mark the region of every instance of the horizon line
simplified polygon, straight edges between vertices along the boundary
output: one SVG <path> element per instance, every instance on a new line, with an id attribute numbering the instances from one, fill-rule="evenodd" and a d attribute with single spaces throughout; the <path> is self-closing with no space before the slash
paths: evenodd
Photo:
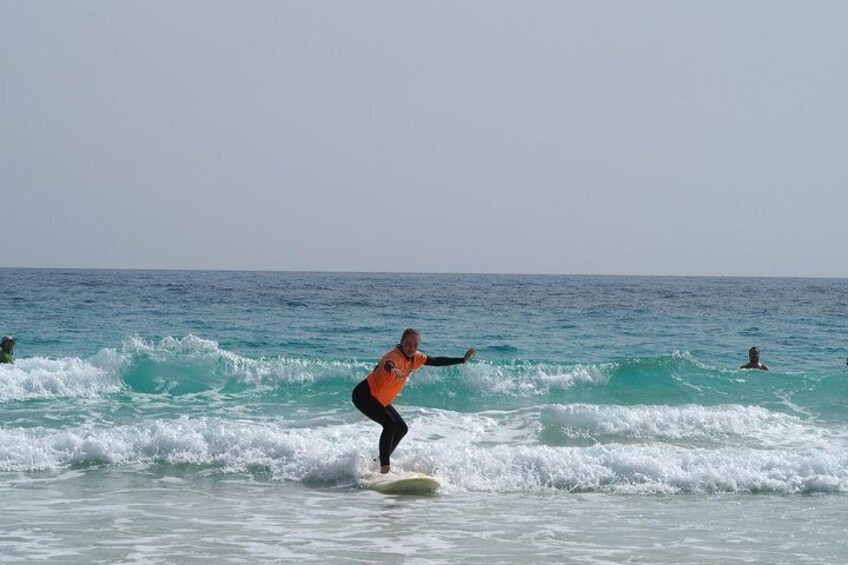
<path id="1" fill-rule="evenodd" d="M 499 272 L 487 271 L 478 272 L 438 271 L 399 271 L 365 270 L 360 271 L 323 269 L 267 269 L 231 268 L 209 268 L 187 267 L 182 268 L 164 267 L 74 267 L 0 266 L 0 270 L 36 270 L 81 271 L 162 272 L 216 272 L 247 273 L 287 273 L 310 274 L 345 274 L 368 275 L 446 275 L 469 276 L 535 276 L 570 277 L 651 278 L 718 278 L 729 279 L 733 278 L 744 279 L 827 279 L 844 280 L 847 276 L 821 275 L 721 275 L 685 274 L 640 274 L 606 273 Z"/>

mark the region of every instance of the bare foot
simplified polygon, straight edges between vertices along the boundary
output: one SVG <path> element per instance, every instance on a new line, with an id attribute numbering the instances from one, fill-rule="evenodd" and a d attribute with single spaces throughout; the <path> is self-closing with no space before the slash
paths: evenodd
<path id="1" fill-rule="evenodd" d="M 380 471 L 381 474 L 385 474 L 389 473 L 391 468 L 390 465 L 382 465 Z"/>

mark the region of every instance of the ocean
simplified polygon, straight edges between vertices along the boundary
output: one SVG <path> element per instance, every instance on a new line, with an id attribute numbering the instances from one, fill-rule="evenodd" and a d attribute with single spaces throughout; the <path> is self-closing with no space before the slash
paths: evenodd
<path id="1" fill-rule="evenodd" d="M 848 563 L 848 389 L 846 325 L 848 279 L 738 278 L 0 269 L 0 332 L 16 335 L 15 365 L 0 365 L 0 562 L 5 563 L 527 563 Z M 408 327 L 420 329 L 424 354 L 459 357 L 472 346 L 479 352 L 468 365 L 424 368 L 414 373 L 394 404 L 411 428 L 391 460 L 399 469 L 436 474 L 444 486 L 433 496 L 390 496 L 362 488 L 375 469 L 379 428 L 351 406 L 350 392 Z M 770 372 L 740 370 L 750 346 L 759 346 Z"/>

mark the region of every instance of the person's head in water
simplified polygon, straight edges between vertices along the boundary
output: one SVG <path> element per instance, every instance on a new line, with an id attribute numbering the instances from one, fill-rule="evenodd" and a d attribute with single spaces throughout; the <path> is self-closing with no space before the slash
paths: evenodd
<path id="1" fill-rule="evenodd" d="M 755 346 L 750 348 L 748 352 L 749 358 L 749 362 L 739 368 L 746 369 L 756 369 L 768 371 L 768 367 L 764 364 L 760 363 L 760 352 L 759 348 Z"/>
<path id="2" fill-rule="evenodd" d="M 9 364 L 14 363 L 13 353 L 13 349 L 15 342 L 14 338 L 10 336 L 4 336 L 0 341 L 0 363 L 5 364 Z"/>
<path id="3" fill-rule="evenodd" d="M 418 349 L 421 340 L 419 330 L 412 328 L 406 328 L 404 331 L 399 345 L 402 353 L 408 358 L 412 357 Z"/>

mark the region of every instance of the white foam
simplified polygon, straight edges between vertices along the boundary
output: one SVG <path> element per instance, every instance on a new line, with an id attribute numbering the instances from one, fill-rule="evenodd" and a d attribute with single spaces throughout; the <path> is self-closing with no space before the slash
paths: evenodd
<path id="1" fill-rule="evenodd" d="M 161 363 L 168 363 L 177 359 L 211 363 L 224 375 L 237 377 L 246 383 L 272 385 L 291 382 L 296 383 L 313 382 L 325 379 L 336 379 L 344 375 L 352 379 L 364 377 L 370 370 L 370 364 L 354 361 L 326 361 L 318 359 L 306 359 L 281 356 L 277 357 L 252 359 L 220 348 L 217 342 L 190 334 L 182 338 L 166 337 L 155 343 L 133 336 L 124 339 L 122 351 L 128 355 L 143 354 Z"/>
<path id="2" fill-rule="evenodd" d="M 14 364 L 0 364 L 0 402 L 58 398 L 90 398 L 119 391 L 126 386 L 122 379 L 124 372 L 139 355 L 164 366 L 176 367 L 177 371 L 165 371 L 165 374 L 180 375 L 184 369 L 191 369 L 208 377 L 210 386 L 215 386 L 214 375 L 235 378 L 244 383 L 261 388 L 273 388 L 285 383 L 307 383 L 345 378 L 353 382 L 364 377 L 370 370 L 371 364 L 357 361 L 330 361 L 283 357 L 251 359 L 220 348 L 217 342 L 190 335 L 180 338 L 166 337 L 156 342 L 147 341 L 137 336 L 124 337 L 120 350 L 104 349 L 88 359 L 73 357 L 50 359 L 40 357 L 18 358 Z"/>
<path id="3" fill-rule="evenodd" d="M 613 366 L 609 364 L 587 365 L 563 365 L 528 363 L 516 363 L 508 365 L 496 365 L 482 361 L 463 366 L 462 370 L 468 386 L 475 390 L 516 396 L 525 396 L 542 395 L 556 389 L 567 389 L 579 383 L 602 384 L 608 382 L 608 371 Z"/>
<path id="4" fill-rule="evenodd" d="M 713 449 L 613 444 L 586 448 L 534 446 L 496 446 L 490 449 L 439 454 L 449 459 L 453 456 L 463 457 L 461 464 L 443 466 L 441 472 L 448 482 L 463 490 L 497 491 L 527 491 L 550 489 L 589 492 L 648 493 L 700 492 L 848 492 L 848 455 L 844 452 L 837 454 L 820 451 L 753 450 L 740 448 Z"/>
<path id="5" fill-rule="evenodd" d="M 161 463 L 180 465 L 188 464 L 220 468 L 224 472 L 247 472 L 262 468 L 275 478 L 293 480 L 329 480 L 350 475 L 359 457 L 339 427 L 327 429 L 287 429 L 284 424 L 182 417 L 175 420 L 145 420 L 136 425 L 105 427 L 89 425 L 60 430 L 42 428 L 22 429 L 0 429 L 0 471 L 54 471 L 76 466 L 93 464 L 122 465 Z"/>
<path id="6" fill-rule="evenodd" d="M 726 445 L 708 448 L 656 443 L 612 443 L 587 446 L 556 446 L 533 444 L 526 435 L 536 420 L 531 410 L 515 413 L 462 414 L 430 409 L 408 409 L 405 414 L 411 431 L 392 459 L 399 469 L 437 475 L 444 483 L 444 492 L 469 491 L 512 492 L 556 490 L 633 493 L 719 492 L 848 492 L 848 451 L 843 440 L 834 440 L 822 447 L 770 448 Z M 168 464 L 197 466 L 223 473 L 250 473 L 274 480 L 321 481 L 351 485 L 374 470 L 379 427 L 351 413 L 349 421 L 309 428 L 292 427 L 280 419 L 257 421 L 181 417 L 173 420 L 146 420 L 134 425 L 108 427 L 88 425 L 65 429 L 0 429 L 0 471 L 60 471 L 79 466 Z"/>
<path id="7" fill-rule="evenodd" d="M 208 376 L 210 387 L 216 387 L 215 376 L 229 378 L 260 388 L 274 388 L 285 383 L 309 383 L 342 379 L 354 382 L 364 377 L 373 367 L 373 361 L 308 359 L 282 356 L 250 358 L 221 348 L 217 342 L 190 334 L 180 338 L 168 336 L 157 341 L 146 340 L 137 336 L 125 336 L 119 349 L 104 349 L 89 359 L 65 358 L 54 360 L 42 358 L 19 359 L 15 365 L 0 367 L 0 394 L 0 401 L 63 397 L 90 397 L 119 390 L 123 386 L 122 373 L 139 357 L 176 370 L 162 372 L 179 378 L 184 370 Z M 496 365 L 483 361 L 457 367 L 465 386 L 485 394 L 492 393 L 513 396 L 538 396 L 556 389 L 567 389 L 579 383 L 605 384 L 612 365 L 565 365 L 526 363 Z M 410 381 L 410 388 L 432 384 L 447 378 L 443 371 L 424 370 Z"/>
<path id="8" fill-rule="evenodd" d="M 733 405 L 715 406 L 688 405 L 680 406 L 663 406 L 643 405 L 635 406 L 571 404 L 545 406 L 541 412 L 541 419 L 551 435 L 565 441 L 572 439 L 587 439 L 595 441 L 677 441 L 708 440 L 720 442 L 747 440 L 766 447 L 803 447 L 827 445 L 826 431 L 801 420 L 796 416 L 770 411 L 762 407 Z"/>
<path id="9" fill-rule="evenodd" d="M 120 389 L 118 374 L 121 361 L 114 351 L 106 350 L 88 361 L 77 358 L 48 359 L 39 357 L 17 359 L 15 364 L 0 365 L 0 402 L 67 397 L 92 398 L 105 393 L 111 393 Z"/>
<path id="10" fill-rule="evenodd" d="M 266 380 L 274 383 L 285 382 L 314 382 L 326 379 L 337 379 L 341 377 L 346 377 L 352 380 L 365 378 L 371 368 L 370 364 L 353 361 L 329 361 L 282 357 L 271 359 L 262 359 L 253 363 L 251 369 L 245 372 L 245 377 L 252 380 Z"/>
<path id="11" fill-rule="evenodd" d="M 820 433 L 821 429 L 790 416 L 771 414 L 760 408 L 730 407 L 707 411 L 707 425 L 721 427 L 725 421 L 739 434 L 749 433 L 762 441 L 743 446 L 733 436 L 713 447 L 670 444 L 656 438 L 664 434 L 676 438 L 686 434 L 713 435 L 696 410 L 689 415 L 685 409 L 678 413 L 679 423 L 663 414 L 663 407 L 652 407 L 642 412 L 638 409 L 613 424 L 615 434 L 651 433 L 651 441 L 636 443 L 613 442 L 586 446 L 555 446 L 534 444 L 525 436 L 534 429 L 533 411 L 474 414 L 443 413 L 438 416 L 424 411 L 416 418 L 413 437 L 405 446 L 397 462 L 406 468 L 441 475 L 449 489 L 477 491 L 510 492 L 553 489 L 595 492 L 651 493 L 698 492 L 848 492 L 848 443 L 842 435 Z M 576 412 L 593 415 L 588 419 L 592 426 L 598 426 L 603 416 L 615 416 L 615 410 L 594 412 L 581 405 Z M 778 427 L 769 446 L 764 438 L 775 423 Z M 653 414 L 659 416 L 656 431 L 648 423 Z M 755 427 L 750 433 L 744 430 L 746 420 Z M 817 441 L 806 443 L 802 440 L 811 438 Z"/>

